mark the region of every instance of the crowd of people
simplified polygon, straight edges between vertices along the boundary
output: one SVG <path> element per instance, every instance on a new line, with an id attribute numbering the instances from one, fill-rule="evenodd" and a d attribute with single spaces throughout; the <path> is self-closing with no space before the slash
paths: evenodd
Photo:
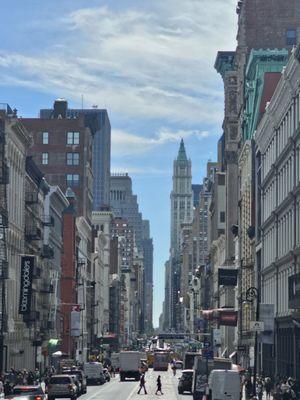
<path id="1" fill-rule="evenodd" d="M 291 378 L 285 379 L 278 379 L 275 381 L 269 377 L 258 377 L 256 383 L 256 388 L 254 388 L 253 382 L 250 376 L 246 376 L 243 383 L 244 383 L 245 392 L 246 400 L 250 400 L 255 399 L 262 400 L 265 392 L 266 399 L 271 399 L 271 396 L 275 400 L 289 400 L 298 399 L 300 394 L 299 392 L 300 388 L 298 384 L 295 380 Z"/>
<path id="2" fill-rule="evenodd" d="M 33 371 L 27 371 L 26 369 L 22 370 L 17 370 L 12 368 L 0 378 L 0 393 L 4 393 L 4 396 L 10 395 L 14 386 L 19 385 L 34 385 L 40 383 L 42 378 L 38 369 L 36 369 Z M 46 380 L 47 374 L 51 372 L 46 370 L 43 379 Z"/>

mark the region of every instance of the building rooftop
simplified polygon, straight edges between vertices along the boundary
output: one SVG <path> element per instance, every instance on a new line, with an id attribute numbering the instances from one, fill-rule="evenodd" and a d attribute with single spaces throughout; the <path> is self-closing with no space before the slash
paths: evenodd
<path id="1" fill-rule="evenodd" d="M 183 139 L 181 139 L 180 146 L 177 158 L 177 161 L 187 161 L 187 159 L 184 143 Z"/>

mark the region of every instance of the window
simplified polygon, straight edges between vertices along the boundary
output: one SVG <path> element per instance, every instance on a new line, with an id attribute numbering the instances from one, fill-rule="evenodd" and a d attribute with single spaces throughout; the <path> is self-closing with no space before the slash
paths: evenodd
<path id="1" fill-rule="evenodd" d="M 67 144 L 70 145 L 78 145 L 79 143 L 79 132 L 67 132 Z"/>
<path id="2" fill-rule="evenodd" d="M 79 165 L 79 153 L 67 153 L 67 165 Z"/>
<path id="3" fill-rule="evenodd" d="M 78 186 L 79 184 L 79 175 L 77 174 L 67 174 L 67 185 L 70 186 Z"/>
<path id="4" fill-rule="evenodd" d="M 47 165 L 48 164 L 49 154 L 47 153 L 42 153 L 42 163 L 43 165 Z"/>
<path id="5" fill-rule="evenodd" d="M 286 31 L 286 44 L 289 45 L 296 45 L 297 43 L 297 33 L 296 29 L 291 29 Z"/>
<path id="6" fill-rule="evenodd" d="M 42 135 L 42 143 L 45 144 L 49 144 L 49 133 L 47 132 L 43 132 Z"/>
<path id="7" fill-rule="evenodd" d="M 225 222 L 225 212 L 223 211 L 221 212 L 220 213 L 220 222 L 223 223 Z"/>

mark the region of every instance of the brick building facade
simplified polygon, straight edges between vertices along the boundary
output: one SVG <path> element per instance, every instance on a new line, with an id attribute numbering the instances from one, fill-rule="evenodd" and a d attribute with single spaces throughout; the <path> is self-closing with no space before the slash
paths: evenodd
<path id="1" fill-rule="evenodd" d="M 56 101 L 53 109 L 57 109 L 53 117 L 48 119 L 32 118 L 23 118 L 22 122 L 33 137 L 33 145 L 29 151 L 35 162 L 44 174 L 47 181 L 50 185 L 58 185 L 64 193 L 69 186 L 73 190 L 76 195 L 76 200 L 77 214 L 85 217 L 90 223 L 93 202 L 92 189 L 93 182 L 92 167 L 92 138 L 90 129 L 85 126 L 84 115 L 80 115 L 76 118 L 72 119 L 66 118 L 67 103 L 64 101 Z"/>

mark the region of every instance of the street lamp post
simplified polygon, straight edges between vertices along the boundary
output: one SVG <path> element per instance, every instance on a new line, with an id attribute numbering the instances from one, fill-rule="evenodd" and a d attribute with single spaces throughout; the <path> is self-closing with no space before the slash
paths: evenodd
<path id="1" fill-rule="evenodd" d="M 252 303 L 253 303 L 256 298 L 256 311 L 255 315 L 256 321 L 259 321 L 259 316 L 260 295 L 259 290 L 255 287 L 250 287 L 246 292 L 246 301 Z M 253 382 L 254 394 L 256 397 L 256 378 L 257 372 L 258 342 L 258 334 L 256 330 L 255 335 L 254 356 L 254 361 L 253 378 Z"/>

